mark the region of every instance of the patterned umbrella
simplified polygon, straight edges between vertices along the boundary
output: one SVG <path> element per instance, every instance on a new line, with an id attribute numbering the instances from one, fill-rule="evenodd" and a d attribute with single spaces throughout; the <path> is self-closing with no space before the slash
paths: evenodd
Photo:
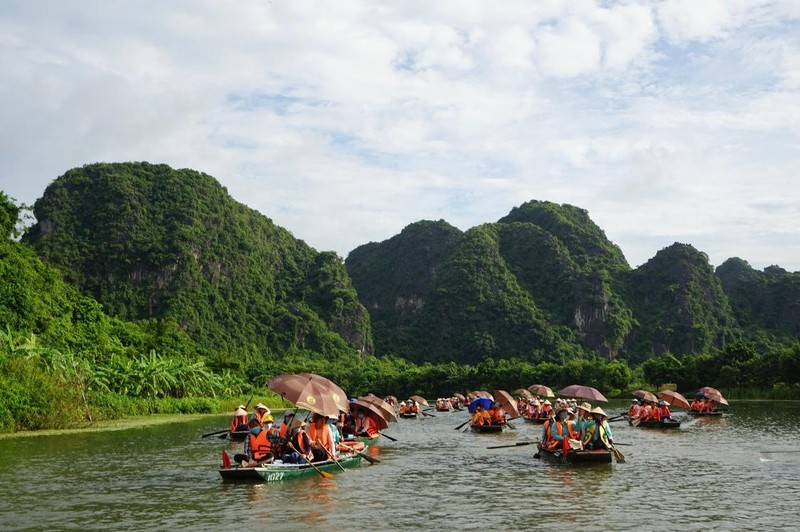
<path id="1" fill-rule="evenodd" d="M 329 389 L 332 395 L 332 397 L 341 412 L 347 413 L 349 410 L 347 395 L 340 387 L 328 378 L 312 373 L 301 373 L 300 375 L 309 377 L 312 380 L 319 381 Z"/>
<path id="2" fill-rule="evenodd" d="M 710 387 L 702 387 L 698 393 L 707 399 L 713 400 L 719 403 L 727 405 L 729 404 L 728 402 L 717 389 Z"/>
<path id="3" fill-rule="evenodd" d="M 364 410 L 366 415 L 376 423 L 379 431 L 388 428 L 388 422 L 380 408 L 373 404 L 362 399 L 357 399 L 357 400 L 349 402 L 350 408 L 354 416 L 358 410 Z"/>
<path id="4" fill-rule="evenodd" d="M 537 395 L 547 397 L 555 397 L 554 393 L 553 393 L 552 389 L 544 385 L 539 384 L 535 384 L 528 387 L 529 391 Z"/>
<path id="5" fill-rule="evenodd" d="M 270 379 L 267 384 L 270 390 L 280 395 L 297 406 L 322 415 L 337 415 L 340 410 L 338 402 L 334 400 L 334 393 L 319 380 L 313 380 L 307 376 L 296 374 L 283 374 Z"/>
<path id="6" fill-rule="evenodd" d="M 387 421 L 400 422 L 392 407 L 389 403 L 373 394 L 367 394 L 367 395 L 357 398 L 370 403 L 378 407 L 382 411 L 382 415 Z"/>
<path id="7" fill-rule="evenodd" d="M 604 395 L 593 387 L 581 385 L 570 385 L 560 390 L 558 394 L 563 396 L 577 398 L 582 398 L 594 401 L 608 402 Z"/>

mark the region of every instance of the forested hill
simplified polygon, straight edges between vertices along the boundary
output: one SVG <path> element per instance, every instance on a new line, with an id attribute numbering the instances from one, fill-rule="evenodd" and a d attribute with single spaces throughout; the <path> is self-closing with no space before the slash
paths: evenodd
<path id="1" fill-rule="evenodd" d="M 716 273 L 704 253 L 686 244 L 675 244 L 663 250 L 645 264 L 632 271 L 621 252 L 590 219 L 586 211 L 573 206 L 531 200 L 497 221 L 462 232 L 443 221 L 413 223 L 385 242 L 368 244 L 352 250 L 345 263 L 361 300 L 370 311 L 377 353 L 396 353 L 416 361 L 454 361 L 476 363 L 486 358 L 516 358 L 533 361 L 560 361 L 593 353 L 638 362 L 667 352 L 679 355 L 705 353 L 743 338 L 761 343 L 796 341 L 800 324 L 800 276 L 773 267 L 757 273 L 739 259 L 735 268 L 726 263 Z"/>
<path id="2" fill-rule="evenodd" d="M 341 260 L 332 252 L 319 253 L 261 214 L 233 200 L 214 178 L 201 173 L 145 163 L 92 164 L 71 170 L 55 180 L 33 206 L 37 223 L 24 238 L 42 259 L 61 270 L 67 281 L 100 302 L 107 314 L 127 320 L 156 318 L 175 323 L 199 344 L 223 358 L 255 360 L 304 351 L 332 355 L 343 350 L 372 351 L 369 315 L 359 302 Z"/>

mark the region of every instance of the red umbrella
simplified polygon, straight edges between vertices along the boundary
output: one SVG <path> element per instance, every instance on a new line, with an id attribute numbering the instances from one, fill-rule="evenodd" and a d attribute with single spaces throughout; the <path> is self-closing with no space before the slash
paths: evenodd
<path id="1" fill-rule="evenodd" d="M 644 390 L 636 390 L 632 393 L 634 397 L 641 399 L 645 401 L 654 403 L 658 402 L 658 397 L 652 393 Z"/>
<path id="2" fill-rule="evenodd" d="M 557 394 L 568 397 L 582 398 L 594 401 L 599 401 L 606 402 L 608 401 L 605 396 L 593 387 L 580 385 L 570 385 L 560 390 Z"/>
<path id="3" fill-rule="evenodd" d="M 673 406 L 680 408 L 684 408 L 688 409 L 690 405 L 686 398 L 681 394 L 677 392 L 668 390 L 657 393 L 658 397 L 662 400 Z"/>
<path id="4" fill-rule="evenodd" d="M 504 411 L 511 416 L 512 420 L 514 418 L 521 417 L 515 400 L 506 390 L 494 390 L 493 395 L 498 403 L 499 402 Z"/>
<path id="5" fill-rule="evenodd" d="M 283 374 L 270 379 L 267 384 L 270 390 L 280 395 L 297 406 L 322 415 L 337 415 L 341 408 L 333 397 L 333 392 L 319 380 L 313 380 L 307 376 L 292 374 Z"/>
<path id="6" fill-rule="evenodd" d="M 411 397 L 410 395 L 410 399 L 415 401 L 420 404 L 426 406 L 430 406 L 425 398 L 418 395 L 412 395 Z"/>
<path id="7" fill-rule="evenodd" d="M 376 422 L 379 431 L 388 428 L 388 421 L 384 416 L 381 409 L 373 404 L 362 399 L 357 399 L 356 401 L 352 401 L 349 403 L 351 410 L 356 410 L 360 409 L 364 410 L 367 415 Z"/>
<path id="8" fill-rule="evenodd" d="M 393 408 L 389 403 L 373 394 L 368 394 L 366 395 L 358 398 L 359 399 L 370 403 L 378 407 L 381 411 L 384 418 L 388 421 L 400 422 L 396 415 Z"/>
<path id="9" fill-rule="evenodd" d="M 547 397 L 553 397 L 555 396 L 551 388 L 544 385 L 539 384 L 535 384 L 528 387 L 529 391 L 537 395 Z"/>

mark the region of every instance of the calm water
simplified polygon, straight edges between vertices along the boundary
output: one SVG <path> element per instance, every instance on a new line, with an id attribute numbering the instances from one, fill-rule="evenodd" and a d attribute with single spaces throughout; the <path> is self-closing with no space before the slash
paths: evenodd
<path id="1" fill-rule="evenodd" d="M 625 423 L 612 423 L 615 441 L 632 444 L 621 447 L 627 463 L 582 467 L 553 465 L 533 459 L 534 445 L 488 451 L 486 447 L 536 439 L 542 427 L 515 420 L 517 430 L 492 436 L 452 430 L 466 419 L 466 413 L 436 413 L 437 417 L 402 421 L 386 431 L 400 441 L 381 438 L 381 446 L 370 451 L 383 462 L 340 472 L 333 479 L 311 478 L 273 484 L 245 485 L 222 483 L 216 471 L 223 448 L 232 455 L 239 448 L 215 437 L 200 439 L 201 434 L 223 427 L 228 417 L 209 417 L 198 421 L 111 432 L 0 440 L 0 529 L 100 529 L 104 530 L 179 529 L 218 530 L 245 527 L 251 530 L 464 530 L 473 529 L 512 530 L 553 528 L 579 530 L 734 530 L 797 529 L 800 524 L 800 453 L 765 454 L 760 451 L 777 449 L 800 450 L 800 403 L 735 402 L 728 417 L 686 420 L 679 431 L 634 430 Z M 605 409 L 616 414 L 627 406 L 619 401 Z"/>

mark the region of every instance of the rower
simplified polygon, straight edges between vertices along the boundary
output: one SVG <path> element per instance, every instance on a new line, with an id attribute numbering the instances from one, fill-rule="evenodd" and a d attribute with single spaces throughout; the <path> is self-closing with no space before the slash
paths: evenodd
<path id="1" fill-rule="evenodd" d="M 239 405 L 236 409 L 234 413 L 234 417 L 231 423 L 230 428 L 231 432 L 239 432 L 248 430 L 248 415 L 244 405 Z"/>
<path id="2" fill-rule="evenodd" d="M 613 444 L 613 436 L 607 421 L 608 416 L 600 407 L 596 407 L 591 411 L 594 418 L 594 424 L 587 428 L 583 441 L 584 447 L 588 449 L 610 449 Z"/>
<path id="3" fill-rule="evenodd" d="M 640 417 L 641 411 L 641 406 L 638 400 L 634 398 L 631 405 L 628 410 L 627 415 L 629 418 L 634 419 Z"/>

